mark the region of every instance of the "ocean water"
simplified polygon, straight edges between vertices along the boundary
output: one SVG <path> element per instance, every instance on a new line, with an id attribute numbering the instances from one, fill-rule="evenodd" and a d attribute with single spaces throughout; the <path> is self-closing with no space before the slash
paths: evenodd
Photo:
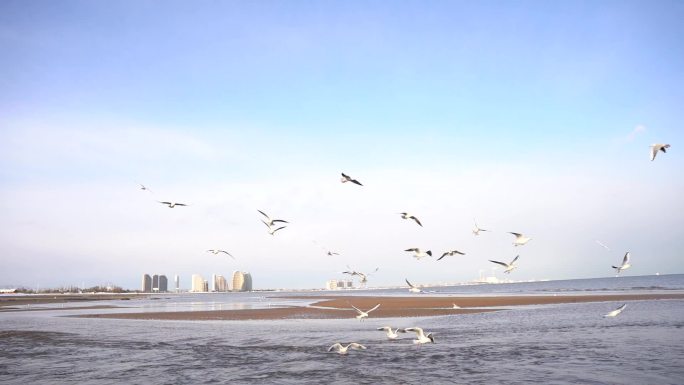
<path id="1" fill-rule="evenodd" d="M 158 321 L 69 318 L 62 315 L 122 310 L 81 310 L 73 309 L 18 312 L 0 312 L 0 383 L 5 384 L 300 384 L 343 383 L 378 384 L 569 384 L 684 384 L 684 300 L 658 300 L 654 301 L 630 301 L 625 311 L 616 318 L 602 318 L 604 314 L 618 307 L 622 303 L 608 302 L 517 307 L 496 312 L 435 317 L 355 320 L 211 321 Z M 94 303 L 130 307 L 127 311 L 172 311 L 194 309 L 279 306 L 289 301 L 277 297 L 290 293 L 242 293 L 238 294 L 162 296 L 155 300 L 110 301 Z M 527 283 L 497 293 L 532 294 L 571 291 L 573 285 L 581 292 L 675 292 L 684 289 L 684 275 L 651 277 L 621 277 L 619 286 L 611 279 Z M 398 327 L 418 326 L 435 335 L 436 344 L 417 346 L 412 343 L 413 335 L 407 334 L 394 341 L 387 340 L 384 333 L 374 329 L 387 325 Z M 325 351 L 335 342 L 347 343 L 352 341 L 364 344 L 369 349 L 342 355 Z"/>

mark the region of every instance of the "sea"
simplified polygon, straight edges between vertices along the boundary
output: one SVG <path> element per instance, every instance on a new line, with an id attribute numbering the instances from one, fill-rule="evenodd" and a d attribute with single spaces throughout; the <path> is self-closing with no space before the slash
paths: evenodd
<path id="1" fill-rule="evenodd" d="M 629 301 L 626 310 L 615 318 L 603 318 L 604 314 L 621 306 L 622 302 L 596 302 L 513 307 L 493 312 L 410 318 L 369 318 L 362 322 L 355 319 L 321 320 L 316 319 L 263 321 L 169 321 L 78 318 L 65 316 L 93 313 L 245 309 L 310 304 L 309 296 L 330 295 L 409 295 L 406 288 L 325 292 L 317 291 L 190 294 L 163 294 L 124 301 L 119 300 L 61 304 L 32 305 L 29 311 L 0 312 L 0 384 L 421 384 L 684 384 L 684 300 Z M 435 296 L 610 294 L 615 293 L 684 293 L 684 274 L 651 276 L 634 276 L 521 283 L 469 285 L 429 288 Z M 422 328 L 435 335 L 435 344 L 413 345 L 413 334 L 406 334 L 395 340 L 388 340 L 384 332 L 375 330 L 382 326 Z M 368 348 L 343 355 L 326 351 L 335 342 L 359 342 Z M 96 305 L 119 306 L 115 309 L 77 309 Z"/>

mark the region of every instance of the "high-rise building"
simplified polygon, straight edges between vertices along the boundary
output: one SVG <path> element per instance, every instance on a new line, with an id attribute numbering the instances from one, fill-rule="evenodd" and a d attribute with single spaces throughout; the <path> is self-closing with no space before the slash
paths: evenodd
<path id="1" fill-rule="evenodd" d="M 154 292 L 158 292 L 159 290 L 159 275 L 156 274 L 152 276 L 152 291 Z"/>
<path id="2" fill-rule="evenodd" d="M 145 293 L 149 293 L 152 292 L 152 280 L 149 274 L 143 274 L 142 278 L 142 282 L 141 291 Z"/>
<path id="3" fill-rule="evenodd" d="M 221 275 L 212 275 L 212 291 L 217 292 L 225 292 L 228 290 L 226 278 Z"/>
<path id="4" fill-rule="evenodd" d="M 191 286 L 191 292 L 202 292 L 206 291 L 204 288 L 204 284 L 205 280 L 203 279 L 201 275 L 195 274 L 192 275 Z"/>
<path id="5" fill-rule="evenodd" d="M 246 272 L 234 271 L 232 279 L 232 291 L 252 291 L 252 279 L 250 274 Z"/>
<path id="6" fill-rule="evenodd" d="M 178 274 L 177 274 L 174 276 L 175 290 L 177 293 L 180 292 L 180 278 Z"/>
<path id="7" fill-rule="evenodd" d="M 203 282 L 202 291 L 204 292 L 208 292 L 209 290 L 209 285 L 207 280 L 204 280 Z"/>
<path id="8" fill-rule="evenodd" d="M 161 292 L 167 292 L 168 290 L 168 280 L 166 276 L 164 275 L 160 275 L 159 278 L 159 282 L 158 291 Z"/>

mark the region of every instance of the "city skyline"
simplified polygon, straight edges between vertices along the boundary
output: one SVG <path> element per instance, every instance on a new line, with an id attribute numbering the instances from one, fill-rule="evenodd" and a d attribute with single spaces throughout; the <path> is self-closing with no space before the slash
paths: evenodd
<path id="1" fill-rule="evenodd" d="M 682 45 L 684 5 L 678 2 L 533 3 L 533 8 L 505 2 L 405 2 L 391 6 L 354 1 L 322 4 L 233 2 L 216 4 L 210 10 L 174 0 L 159 8 L 125 0 L 113 3 L 0 2 L 0 46 L 6 57 L 0 64 L 4 78 L 0 92 L 0 286 L 46 287 L 109 281 L 126 288 L 140 288 L 139 272 L 153 272 L 160 266 L 184 277 L 223 271 L 248 271 L 259 279 L 255 288 L 318 288 L 348 268 L 378 272 L 368 279 L 368 286 L 400 286 L 405 279 L 418 283 L 470 281 L 491 268 L 489 260 L 510 261 L 520 253 L 519 267 L 506 278 L 516 280 L 606 277 L 629 250 L 633 267 L 620 275 L 684 273 L 684 261 L 678 253 L 684 246 L 684 183 L 680 175 L 684 165 L 684 49 Z M 457 248 L 467 255 L 417 260 L 403 250 L 415 247 L 440 253 Z M 285 229 L 269 236 L 257 209 L 290 222 Z M 650 144 L 671 143 L 668 152 L 650 161 Z M 533 240 L 515 248 L 511 232 L 521 232 Z M 351 175 L 364 185 L 340 184 L 340 173 Z M 401 211 L 416 215 L 424 227 L 400 218 Z M 490 231 L 475 237 L 471 231 L 475 221 Z M 159 201 L 184 202 L 189 206 L 170 209 Z M 224 249 L 235 258 L 205 252 L 210 249 Z"/>

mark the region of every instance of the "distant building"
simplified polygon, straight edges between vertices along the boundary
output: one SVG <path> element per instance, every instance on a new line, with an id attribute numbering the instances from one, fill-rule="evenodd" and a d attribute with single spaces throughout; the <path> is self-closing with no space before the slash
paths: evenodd
<path id="1" fill-rule="evenodd" d="M 197 274 L 193 274 L 191 280 L 191 292 L 203 292 L 207 291 L 204 287 L 204 282 L 206 282 L 202 277 L 202 276 Z"/>
<path id="2" fill-rule="evenodd" d="M 152 279 L 149 274 L 143 274 L 142 279 L 141 291 L 145 293 L 151 293 L 152 291 Z"/>
<path id="3" fill-rule="evenodd" d="M 168 280 L 166 276 L 164 275 L 160 275 L 159 278 L 159 282 L 158 291 L 161 292 L 167 292 L 168 290 Z"/>
<path id="4" fill-rule="evenodd" d="M 158 292 L 159 290 L 159 275 L 156 274 L 152 276 L 152 292 Z"/>
<path id="5" fill-rule="evenodd" d="M 174 277 L 175 289 L 176 292 L 180 292 L 180 278 L 178 274 L 177 273 Z"/>
<path id="6" fill-rule="evenodd" d="M 349 280 L 338 280 L 332 279 L 334 280 L 330 280 L 326 281 L 325 288 L 327 290 L 333 290 L 352 289 L 353 287 L 353 281 Z"/>
<path id="7" fill-rule="evenodd" d="M 224 292 L 228 291 L 228 287 L 226 279 L 221 275 L 212 275 L 212 291 L 217 292 Z"/>
<path id="8" fill-rule="evenodd" d="M 204 280 L 203 282 L 202 291 L 204 292 L 208 292 L 209 290 L 209 285 L 207 280 Z"/>
<path id="9" fill-rule="evenodd" d="M 234 271 L 232 279 L 232 291 L 252 291 L 252 279 L 250 274 L 246 272 Z"/>

